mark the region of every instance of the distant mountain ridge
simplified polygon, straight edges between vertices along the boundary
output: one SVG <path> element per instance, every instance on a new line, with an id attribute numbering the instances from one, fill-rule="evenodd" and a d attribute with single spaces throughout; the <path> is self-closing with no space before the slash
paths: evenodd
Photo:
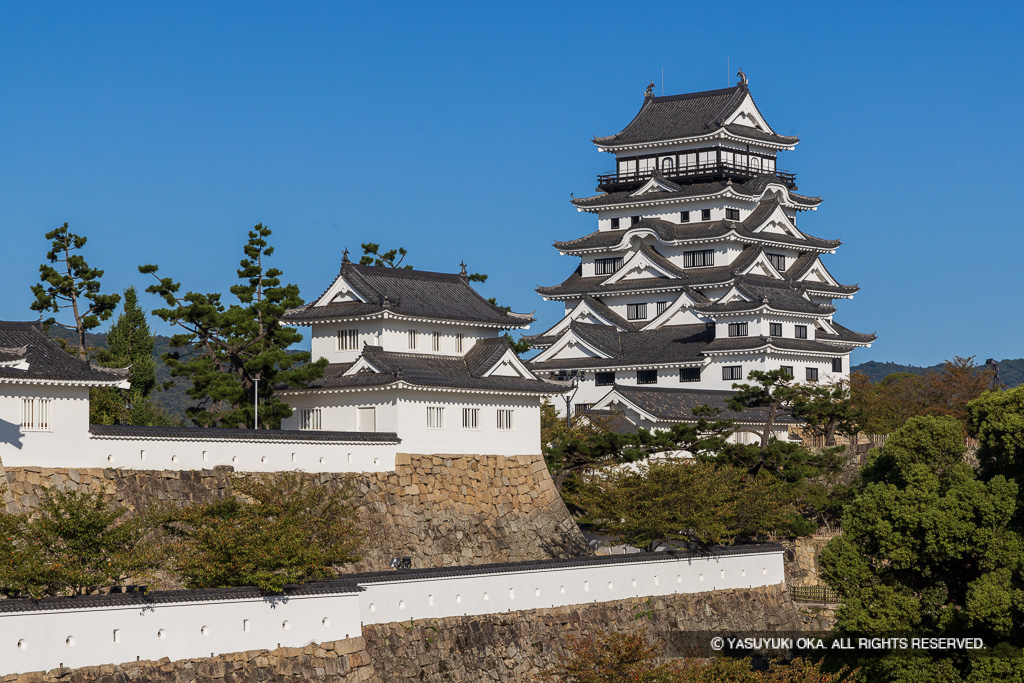
<path id="1" fill-rule="evenodd" d="M 891 362 L 868 361 L 851 367 L 851 372 L 860 372 L 868 376 L 872 381 L 877 382 L 894 373 L 905 372 L 915 374 L 924 374 L 930 371 L 942 369 L 942 363 L 927 367 L 908 365 L 903 365 Z M 1024 358 L 1008 359 L 998 361 L 999 378 L 1002 383 L 1011 388 L 1024 384 Z"/>

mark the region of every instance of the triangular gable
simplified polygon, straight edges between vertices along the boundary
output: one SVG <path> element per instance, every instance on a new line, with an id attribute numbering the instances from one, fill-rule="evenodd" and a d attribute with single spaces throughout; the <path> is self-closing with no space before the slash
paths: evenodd
<path id="1" fill-rule="evenodd" d="M 368 303 L 367 299 L 360 294 L 351 284 L 346 281 L 344 277 L 339 275 L 335 281 L 319 299 L 314 304 L 314 306 L 322 306 L 330 303 L 357 302 Z"/>
<path id="2" fill-rule="evenodd" d="M 642 251 L 638 249 L 623 266 L 601 284 L 606 285 L 621 281 L 645 278 L 676 278 L 677 276 L 662 265 L 658 264 Z"/>
<path id="3" fill-rule="evenodd" d="M 698 303 L 688 292 L 682 292 L 666 309 L 662 314 L 658 315 L 640 330 L 644 331 L 658 329 L 670 323 L 681 312 L 685 314 L 687 319 L 685 322 L 679 321 L 674 324 L 692 324 L 700 322 L 693 313 L 689 309 Z"/>
<path id="4" fill-rule="evenodd" d="M 808 283 L 812 283 L 816 282 L 831 285 L 838 286 L 839 284 L 828 272 L 823 265 L 818 257 L 812 264 L 797 280 L 799 282 Z"/>
<path id="5" fill-rule="evenodd" d="M 796 227 L 792 221 L 785 213 L 782 206 L 777 206 L 771 214 L 763 221 L 759 225 L 751 227 L 751 231 L 755 233 L 772 233 L 784 235 L 798 239 L 805 240 L 806 238 Z"/>
<path id="6" fill-rule="evenodd" d="M 658 418 L 637 406 L 623 397 L 618 391 L 616 387 L 614 387 L 591 407 L 593 410 L 614 409 L 620 409 L 619 406 L 624 407 L 633 412 L 642 419 L 651 422 L 657 422 Z"/>
<path id="7" fill-rule="evenodd" d="M 819 319 L 815 321 L 815 327 L 820 330 L 827 334 L 834 335 L 838 334 L 838 331 L 832 326 L 831 322 L 825 319 Z"/>
<path id="8" fill-rule="evenodd" d="M 382 371 L 367 360 L 365 356 L 360 356 L 349 369 L 345 371 L 344 375 L 353 375 L 362 372 L 372 372 L 378 374 L 382 374 Z"/>
<path id="9" fill-rule="evenodd" d="M 760 252 L 750 265 L 745 268 L 740 274 L 745 275 L 761 275 L 784 281 L 784 278 L 774 266 L 769 261 L 764 252 Z"/>
<path id="10" fill-rule="evenodd" d="M 543 336 L 554 336 L 559 334 L 568 328 L 572 322 L 607 325 L 622 331 L 627 331 L 621 325 L 617 324 L 611 319 L 595 309 L 586 298 L 578 303 L 575 308 L 564 317 L 555 325 L 543 334 Z"/>
<path id="11" fill-rule="evenodd" d="M 725 125 L 736 124 L 748 126 L 767 132 L 773 133 L 774 132 L 761 115 L 753 101 L 752 96 L 748 93 L 737 108 L 725 121 Z"/>
<path id="12" fill-rule="evenodd" d="M 675 192 L 679 190 L 679 186 L 657 177 L 652 177 L 642 186 L 630 195 L 634 197 L 656 192 Z"/>
<path id="13" fill-rule="evenodd" d="M 734 285 L 727 293 L 714 302 L 717 304 L 723 304 L 735 302 L 749 302 L 754 300 L 748 296 L 737 287 Z"/>
<path id="14" fill-rule="evenodd" d="M 566 334 L 537 356 L 533 358 L 531 362 L 540 362 L 557 359 L 584 358 L 612 358 L 608 354 L 580 338 L 570 329 Z"/>
<path id="15" fill-rule="evenodd" d="M 506 376 L 517 377 L 527 379 L 537 379 L 526 367 L 511 349 L 507 349 L 504 353 L 493 366 L 483 373 L 482 377 L 497 376 Z"/>

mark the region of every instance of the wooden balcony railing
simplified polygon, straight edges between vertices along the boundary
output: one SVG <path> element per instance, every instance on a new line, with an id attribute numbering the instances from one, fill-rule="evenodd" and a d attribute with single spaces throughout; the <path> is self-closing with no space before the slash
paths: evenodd
<path id="1" fill-rule="evenodd" d="M 714 162 L 685 167 L 677 167 L 670 169 L 657 169 L 659 175 L 671 181 L 721 177 L 743 180 L 764 175 L 771 175 L 791 189 L 796 187 L 796 177 L 794 173 L 778 170 L 768 171 L 762 168 L 756 168 L 729 162 Z M 604 174 L 598 175 L 598 187 L 603 190 L 612 190 L 622 186 L 641 183 L 652 177 L 656 170 L 652 168 L 633 172 Z"/>

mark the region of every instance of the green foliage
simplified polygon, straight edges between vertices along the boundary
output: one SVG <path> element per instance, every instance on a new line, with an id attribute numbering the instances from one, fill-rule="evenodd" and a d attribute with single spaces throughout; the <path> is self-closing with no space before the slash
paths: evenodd
<path id="1" fill-rule="evenodd" d="M 520 356 L 528 351 L 532 348 L 531 343 L 521 336 L 518 340 L 513 339 L 510 333 L 505 333 L 504 338 L 510 347 L 517 356 Z"/>
<path id="2" fill-rule="evenodd" d="M 837 613 L 837 630 L 847 633 L 870 634 L 910 633 L 926 636 L 970 636 L 983 638 L 987 647 L 1024 641 L 1024 539 L 1012 523 L 1019 486 L 999 473 L 983 482 L 962 459 L 964 450 L 960 424 L 954 417 L 911 417 L 872 458 L 861 473 L 865 485 L 843 514 L 843 534 L 828 544 L 820 556 L 821 577 L 841 595 L 842 603 Z M 992 657 L 962 661 L 918 656 L 911 666 L 897 656 L 875 657 L 863 663 L 871 681 L 978 680 L 977 667 L 997 666 Z"/>
<path id="3" fill-rule="evenodd" d="M 804 393 L 796 398 L 793 405 L 793 415 L 806 422 L 808 433 L 825 437 L 825 444 L 830 447 L 835 445 L 835 435 L 840 434 L 851 436 L 859 431 L 858 414 L 852 402 L 849 381 L 843 381 L 830 384 L 804 384 Z"/>
<path id="4" fill-rule="evenodd" d="M 236 477 L 232 480 L 235 494 L 215 503 L 183 508 L 167 519 L 168 530 L 177 538 L 173 555 L 174 565 L 188 587 L 199 588 L 252 585 L 269 592 L 278 592 L 287 584 L 327 579 L 337 574 L 334 567 L 358 561 L 357 550 L 366 534 L 360 529 L 355 509 L 348 501 L 351 495 L 351 483 L 348 479 L 339 490 L 333 490 L 300 473 L 278 474 L 272 478 Z"/>
<path id="5" fill-rule="evenodd" d="M 105 271 L 89 267 L 80 252 L 87 242 L 87 238 L 70 232 L 68 223 L 45 234 L 45 238 L 51 241 L 51 247 L 46 256 L 48 262 L 39 266 L 41 284 L 32 285 L 31 291 L 36 296 L 30 308 L 35 311 L 59 313 L 65 309 L 71 309 L 75 324 L 65 324 L 52 317 L 43 322 L 47 328 L 53 324 L 76 331 L 78 344 L 77 355 L 83 360 L 88 357 L 85 334 L 111 316 L 120 299 L 118 294 L 100 294 L 100 279 Z"/>
<path id="6" fill-rule="evenodd" d="M 273 249 L 267 241 L 272 231 L 258 224 L 251 230 L 237 274 L 241 282 L 229 288 L 239 303 L 225 306 L 220 294 L 190 292 L 179 298 L 180 284 L 169 278 L 158 278 L 156 265 L 139 266 L 140 272 L 154 275 L 158 282 L 145 290 L 162 297 L 169 306 L 152 312 L 167 323 L 185 331 L 172 337 L 171 345 L 175 350 L 164 355 L 163 360 L 171 369 L 172 377 L 188 379 L 192 384 L 187 394 L 199 403 L 186 409 L 186 414 L 200 426 L 245 427 L 254 424 L 253 398 L 258 380 L 260 427 L 279 428 L 281 419 L 291 415 L 291 408 L 273 394 L 274 386 L 280 384 L 301 386 L 321 376 L 327 364 L 326 358 L 310 363 L 309 352 L 289 353 L 288 348 L 303 338 L 299 332 L 280 323 L 285 311 L 303 304 L 296 284 L 281 285 L 281 270 L 265 267 L 264 259 L 272 255 Z"/>
<path id="7" fill-rule="evenodd" d="M 793 378 L 783 369 L 767 371 L 751 371 L 747 376 L 754 384 L 733 383 L 733 388 L 737 391 L 727 400 L 731 409 L 740 411 L 746 408 L 766 408 L 766 417 L 760 433 L 761 447 L 766 447 L 771 439 L 772 430 L 778 419 L 787 415 L 792 416 L 798 401 L 805 400 L 809 390 L 802 385 L 794 383 Z"/>
<path id="8" fill-rule="evenodd" d="M 162 553 L 154 538 L 155 521 L 147 515 L 126 516 L 129 510 L 112 506 L 101 494 L 47 489 L 35 516 L 0 513 L 0 586 L 37 597 L 48 595 L 82 595 L 96 593 L 102 588 L 123 583 L 129 578 L 139 582 L 162 564 Z"/>
<path id="9" fill-rule="evenodd" d="M 704 546 L 727 543 L 772 531 L 800 534 L 812 530 L 796 511 L 791 487 L 764 472 L 753 475 L 740 468 L 703 462 L 671 461 L 642 463 L 635 468 L 623 468 L 586 476 L 572 501 L 586 512 L 585 517 L 635 547 L 652 547 L 660 540 L 684 541 Z"/>
<path id="10" fill-rule="evenodd" d="M 383 252 L 380 251 L 380 244 L 369 242 L 360 245 L 364 253 L 360 259 L 360 265 L 386 266 L 393 268 L 414 269 L 411 265 L 402 266 L 401 264 L 408 252 L 406 249 L 401 247 Z"/>
<path id="11" fill-rule="evenodd" d="M 993 476 L 1000 473 L 1024 483 L 1024 386 L 1005 391 L 987 393 L 968 404 L 969 429 L 980 440 L 977 455 L 984 477 Z"/>

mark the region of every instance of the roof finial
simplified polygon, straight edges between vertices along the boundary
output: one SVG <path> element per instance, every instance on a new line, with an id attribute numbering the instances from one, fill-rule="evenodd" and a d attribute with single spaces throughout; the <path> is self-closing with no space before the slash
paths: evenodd
<path id="1" fill-rule="evenodd" d="M 349 251 L 346 246 L 343 252 L 343 256 L 342 263 L 350 263 L 349 252 Z"/>
<path id="2" fill-rule="evenodd" d="M 737 73 L 737 75 L 739 78 L 739 84 L 745 87 L 748 83 L 748 78 L 741 68 Z"/>
<path id="3" fill-rule="evenodd" d="M 464 261 L 464 260 L 460 262 L 460 267 L 461 269 L 459 274 L 463 277 L 468 277 L 467 266 L 467 265 Z"/>
<path id="4" fill-rule="evenodd" d="M 654 87 L 655 89 L 655 84 L 653 79 L 646 88 L 645 91 L 645 101 L 654 97 L 653 92 Z"/>

